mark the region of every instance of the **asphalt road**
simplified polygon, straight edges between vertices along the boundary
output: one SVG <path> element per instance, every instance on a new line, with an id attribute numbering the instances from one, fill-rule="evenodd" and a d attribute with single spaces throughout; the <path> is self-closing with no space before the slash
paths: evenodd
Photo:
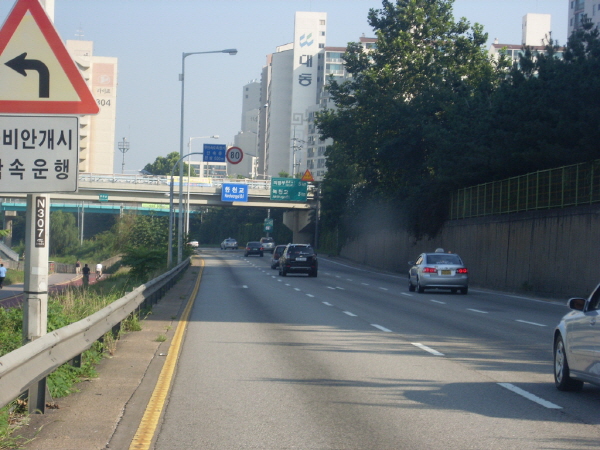
<path id="1" fill-rule="evenodd" d="M 361 269 L 321 259 L 318 279 L 296 274 L 281 278 L 269 266 L 270 256 L 244 258 L 241 251 L 204 251 L 205 267 L 175 376 L 154 449 L 412 449 L 584 449 L 600 447 L 600 388 L 587 385 L 581 393 L 565 393 L 555 390 L 552 377 L 552 329 L 567 309 L 564 302 L 552 302 L 470 289 L 468 296 L 431 291 L 421 294 L 408 292 L 405 278 Z"/>

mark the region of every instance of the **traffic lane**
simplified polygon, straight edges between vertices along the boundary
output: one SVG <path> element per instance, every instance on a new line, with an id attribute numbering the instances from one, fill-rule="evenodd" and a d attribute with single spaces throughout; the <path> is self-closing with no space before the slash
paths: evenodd
<path id="1" fill-rule="evenodd" d="M 539 407 L 519 398 L 508 399 L 505 389 L 461 364 L 423 352 L 396 335 L 374 330 L 357 318 L 342 314 L 280 282 L 274 282 L 271 290 L 265 291 L 260 269 L 233 261 L 234 267 L 222 268 L 208 261 L 180 360 L 177 376 L 156 448 L 412 448 L 439 448 L 442 443 L 451 448 L 471 447 L 475 429 L 482 448 L 540 448 L 540 442 L 549 442 L 548 448 L 574 448 L 575 439 L 589 439 L 589 429 L 576 423 L 567 424 L 557 411 Z M 506 435 L 513 437 L 507 445 Z M 532 421 L 536 432 L 532 436 Z"/>
<path id="2" fill-rule="evenodd" d="M 327 271 L 321 279 L 327 289 L 320 298 L 326 298 L 325 304 L 339 309 L 341 313 L 356 316 L 372 323 L 385 324 L 385 328 L 398 332 L 410 340 L 416 341 L 487 374 L 498 382 L 515 383 L 528 393 L 565 404 L 565 409 L 584 422 L 598 422 L 597 415 L 593 413 L 599 398 L 600 388 L 586 384 L 586 396 L 565 395 L 554 388 L 552 372 L 552 337 L 553 327 L 518 319 L 527 316 L 512 310 L 507 318 L 498 313 L 487 314 L 480 310 L 460 307 L 460 310 L 452 310 L 452 301 L 461 304 L 467 296 L 458 296 L 442 293 L 435 298 L 427 293 L 423 295 L 410 293 L 403 297 L 396 296 L 394 292 L 364 288 L 363 283 L 343 288 L 327 281 Z M 548 308 L 551 314 L 555 313 L 557 305 L 548 305 L 544 302 L 534 302 L 538 308 Z M 422 321 L 415 321 L 414 317 L 423 317 Z M 352 288 L 359 289 L 358 293 L 353 292 Z M 488 294 L 480 293 L 484 297 Z"/>

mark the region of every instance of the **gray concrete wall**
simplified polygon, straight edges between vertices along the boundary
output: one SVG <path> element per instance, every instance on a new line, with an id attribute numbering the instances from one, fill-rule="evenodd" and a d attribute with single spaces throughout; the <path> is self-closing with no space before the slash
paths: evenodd
<path id="1" fill-rule="evenodd" d="M 435 239 L 414 241 L 403 230 L 372 232 L 344 246 L 340 255 L 354 261 L 399 273 L 407 273 L 409 260 L 414 261 L 419 253 L 433 251 L 439 247 L 459 254 L 469 269 L 471 285 L 513 292 L 524 292 L 561 297 L 586 296 L 600 281 L 600 205 L 584 206 L 450 221 Z"/>

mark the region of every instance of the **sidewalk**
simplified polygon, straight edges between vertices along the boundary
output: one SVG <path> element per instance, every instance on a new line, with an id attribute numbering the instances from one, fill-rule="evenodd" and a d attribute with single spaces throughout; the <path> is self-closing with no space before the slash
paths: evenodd
<path id="1" fill-rule="evenodd" d="M 152 312 L 141 323 L 142 331 L 128 333 L 121 337 L 114 355 L 106 357 L 97 368 L 98 377 L 82 381 L 75 387 L 81 391 L 67 397 L 53 400 L 59 409 L 47 409 L 46 415 L 30 415 L 30 423 L 15 433 L 34 440 L 21 448 L 28 450 L 83 450 L 128 449 L 137 430 L 161 370 L 180 316 L 192 292 L 200 270 L 199 261 L 194 261 L 176 285 L 153 307 Z M 167 338 L 164 342 L 158 342 L 159 335 Z"/>
<path id="2" fill-rule="evenodd" d="M 18 305 L 22 299 L 18 298 L 23 294 L 24 287 L 24 283 L 16 283 L 18 284 L 4 285 L 2 289 L 0 289 L 0 307 L 10 307 Z M 56 289 L 61 285 L 70 283 L 74 285 L 78 285 L 81 284 L 81 275 L 60 273 L 53 273 L 48 276 L 49 291 L 52 291 Z"/>

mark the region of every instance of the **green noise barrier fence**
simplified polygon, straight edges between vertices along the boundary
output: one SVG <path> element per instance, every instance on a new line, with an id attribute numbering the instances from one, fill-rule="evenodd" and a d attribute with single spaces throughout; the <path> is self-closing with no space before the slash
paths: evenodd
<path id="1" fill-rule="evenodd" d="M 590 204 L 600 201 L 600 159 L 589 163 L 583 163 L 535 172 L 520 176 L 461 189 L 452 194 L 450 216 L 451 220 L 544 209 Z"/>

